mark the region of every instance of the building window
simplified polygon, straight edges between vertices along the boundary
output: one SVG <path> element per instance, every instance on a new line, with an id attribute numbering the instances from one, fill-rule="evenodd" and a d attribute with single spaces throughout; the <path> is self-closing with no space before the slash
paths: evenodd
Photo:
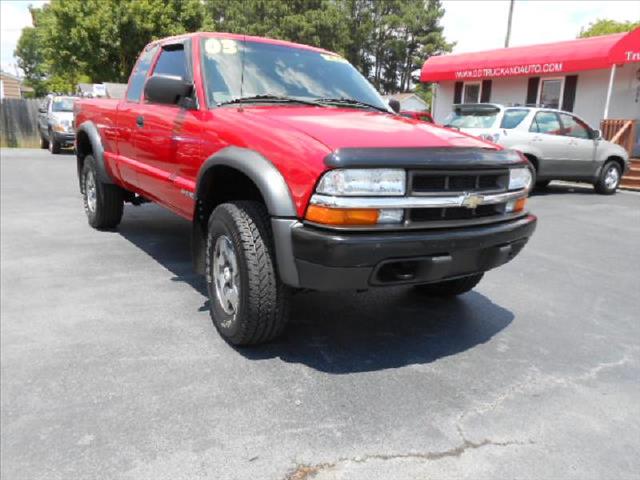
<path id="1" fill-rule="evenodd" d="M 463 89 L 463 96 L 462 94 L 463 103 L 480 103 L 481 93 L 481 82 L 467 83 L 465 81 Z"/>
<path id="2" fill-rule="evenodd" d="M 538 94 L 537 103 L 542 105 L 545 107 L 559 109 L 561 105 L 561 101 L 564 88 L 564 78 L 549 78 L 541 80 Z"/>

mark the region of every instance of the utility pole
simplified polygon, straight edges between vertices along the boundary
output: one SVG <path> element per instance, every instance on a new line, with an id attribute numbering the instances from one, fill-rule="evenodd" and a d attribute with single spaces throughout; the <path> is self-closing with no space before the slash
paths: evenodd
<path id="1" fill-rule="evenodd" d="M 515 0 L 510 0 L 509 14 L 508 17 L 507 31 L 505 40 L 505 44 L 504 46 L 505 48 L 509 47 L 510 38 L 512 21 L 513 11 Z"/>

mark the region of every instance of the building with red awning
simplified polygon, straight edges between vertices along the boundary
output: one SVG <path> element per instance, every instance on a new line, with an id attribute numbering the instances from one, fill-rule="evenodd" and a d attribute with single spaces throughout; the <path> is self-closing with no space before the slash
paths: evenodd
<path id="1" fill-rule="evenodd" d="M 432 106 L 432 113 L 438 124 L 446 118 L 454 104 L 482 102 L 519 105 L 536 104 L 575 112 L 597 129 L 602 119 L 613 118 L 640 120 L 640 27 L 631 32 L 552 43 L 431 57 L 423 65 L 420 78 L 421 82 L 436 83 L 435 100 Z"/>

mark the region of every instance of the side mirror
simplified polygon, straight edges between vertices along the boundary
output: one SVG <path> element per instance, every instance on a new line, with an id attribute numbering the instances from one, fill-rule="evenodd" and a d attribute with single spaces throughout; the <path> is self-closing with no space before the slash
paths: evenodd
<path id="1" fill-rule="evenodd" d="M 39 113 L 47 113 L 47 109 L 44 107 L 39 107 L 38 110 Z"/>
<path id="2" fill-rule="evenodd" d="M 390 99 L 388 103 L 391 108 L 395 113 L 399 113 L 401 108 L 400 103 L 398 100 L 394 99 Z"/>
<path id="3" fill-rule="evenodd" d="M 144 89 L 145 98 L 150 102 L 155 103 L 172 105 L 179 104 L 185 98 L 189 97 L 193 91 L 193 87 L 192 83 L 188 82 L 177 76 L 154 75 L 147 79 Z"/>
<path id="4" fill-rule="evenodd" d="M 594 129 L 596 130 L 592 130 L 593 139 L 596 140 L 601 140 L 602 138 L 602 133 L 600 129 Z"/>

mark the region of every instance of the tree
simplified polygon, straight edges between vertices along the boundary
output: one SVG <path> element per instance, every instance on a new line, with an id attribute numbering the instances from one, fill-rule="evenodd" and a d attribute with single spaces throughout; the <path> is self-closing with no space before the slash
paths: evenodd
<path id="1" fill-rule="evenodd" d="M 155 39 L 201 29 L 270 37 L 317 46 L 342 54 L 382 92 L 389 93 L 409 90 L 417 80 L 414 75 L 428 56 L 448 51 L 451 47 L 444 38 L 440 21 L 444 13 L 440 0 L 116 0 L 53 0 L 40 8 L 33 8 L 34 27 L 24 30 L 15 53 L 29 82 L 41 92 L 55 85 L 56 90 L 73 90 L 78 81 L 102 82 L 109 81 L 126 82 L 139 53 L 146 44 Z"/>
<path id="2" fill-rule="evenodd" d="M 599 19 L 594 22 L 591 22 L 588 26 L 581 29 L 579 34 L 579 38 L 583 38 L 616 33 L 628 32 L 636 28 L 640 27 L 640 21 L 632 22 L 633 21 L 620 22 L 609 19 Z"/>

